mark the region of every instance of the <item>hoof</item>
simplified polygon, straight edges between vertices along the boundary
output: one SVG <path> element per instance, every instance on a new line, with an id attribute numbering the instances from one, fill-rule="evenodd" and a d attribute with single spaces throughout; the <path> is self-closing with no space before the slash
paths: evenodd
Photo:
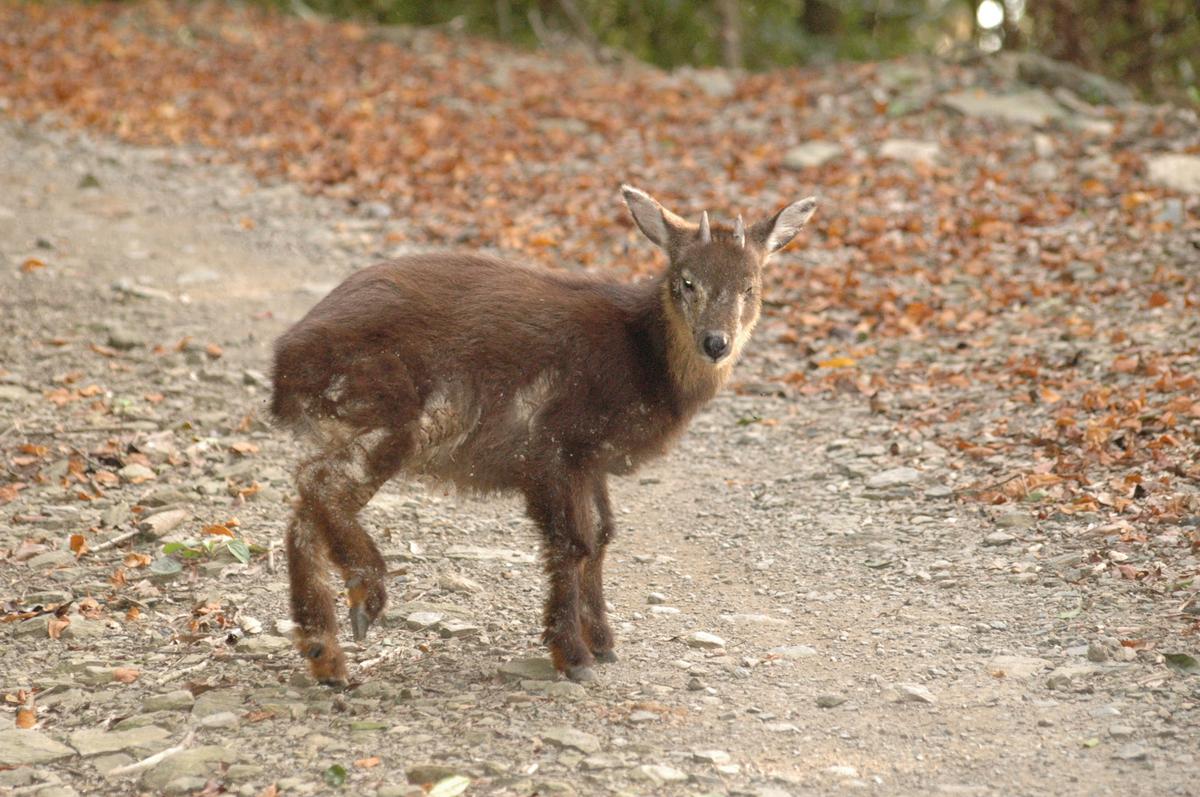
<path id="1" fill-rule="evenodd" d="M 565 674 L 572 682 L 583 683 L 594 681 L 596 678 L 595 672 L 592 667 L 584 665 L 578 666 L 568 667 Z"/>
<path id="2" fill-rule="evenodd" d="M 352 606 L 349 611 L 349 618 L 354 638 L 357 642 L 362 643 L 366 639 L 367 633 L 372 623 L 373 619 L 368 613 L 364 606 L 360 605 L 358 606 Z"/>
<path id="3" fill-rule="evenodd" d="M 321 685 L 332 689 L 341 690 L 345 689 L 348 685 L 348 682 L 343 678 L 330 677 L 321 679 L 317 682 Z"/>
<path id="4" fill-rule="evenodd" d="M 347 682 L 347 669 L 344 655 L 336 643 L 328 639 L 311 639 L 299 640 L 296 645 L 300 653 L 308 662 L 311 675 L 319 684 L 345 686 Z"/>
<path id="5" fill-rule="evenodd" d="M 604 664 L 614 663 L 619 660 L 614 651 L 610 650 L 604 651 L 595 651 L 593 654 L 596 662 Z"/>

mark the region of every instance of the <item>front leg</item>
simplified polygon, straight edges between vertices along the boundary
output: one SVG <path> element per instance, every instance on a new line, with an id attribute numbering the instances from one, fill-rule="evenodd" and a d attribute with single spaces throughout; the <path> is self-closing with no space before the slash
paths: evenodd
<path id="1" fill-rule="evenodd" d="M 593 657 L 584 639 L 580 619 L 580 576 L 582 564 L 593 551 L 594 537 L 590 506 L 592 493 L 587 488 L 587 480 L 571 475 L 564 478 L 551 479 L 526 493 L 529 516 L 538 524 L 543 536 L 543 555 L 550 584 L 544 611 L 544 627 L 543 640 L 550 649 L 554 666 L 573 681 L 589 681 L 594 678 Z"/>
<path id="2" fill-rule="evenodd" d="M 607 611 L 603 585 L 603 567 L 606 548 L 615 535 L 615 526 L 607 489 L 606 479 L 602 474 L 594 479 L 592 491 L 599 522 L 597 535 L 592 555 L 585 559 L 580 569 L 581 599 L 581 617 L 583 634 L 597 662 L 606 663 L 616 662 L 617 658 L 613 651 L 614 636 L 607 619 Z"/>

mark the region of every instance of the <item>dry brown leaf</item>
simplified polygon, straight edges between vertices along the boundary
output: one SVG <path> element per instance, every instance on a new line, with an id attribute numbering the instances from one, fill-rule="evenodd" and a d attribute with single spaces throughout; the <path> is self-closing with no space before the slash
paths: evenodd
<path id="1" fill-rule="evenodd" d="M 124 668 L 118 667 L 113 670 L 113 679 L 124 684 L 130 684 L 137 680 L 141 675 L 140 670 L 133 668 Z"/>

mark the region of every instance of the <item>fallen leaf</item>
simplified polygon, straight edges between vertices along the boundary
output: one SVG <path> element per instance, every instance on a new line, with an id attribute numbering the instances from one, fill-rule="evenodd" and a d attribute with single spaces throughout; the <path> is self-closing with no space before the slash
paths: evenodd
<path id="1" fill-rule="evenodd" d="M 140 676 L 140 670 L 133 668 L 126 668 L 118 667 L 113 670 L 113 679 L 124 684 L 130 684 L 137 680 Z"/>

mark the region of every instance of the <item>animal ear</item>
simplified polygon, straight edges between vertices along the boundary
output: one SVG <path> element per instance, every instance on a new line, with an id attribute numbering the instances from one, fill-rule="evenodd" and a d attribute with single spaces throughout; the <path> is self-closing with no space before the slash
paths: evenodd
<path id="1" fill-rule="evenodd" d="M 769 219 L 757 223 L 749 230 L 749 236 L 763 248 L 767 255 L 784 247 L 791 241 L 813 214 L 816 208 L 816 197 L 808 197 L 786 206 Z"/>
<path id="2" fill-rule="evenodd" d="M 626 203 L 637 225 L 647 238 L 660 247 L 669 250 L 673 242 L 685 235 L 692 233 L 696 228 L 663 206 L 645 192 L 628 185 L 623 185 L 621 189 Z"/>

